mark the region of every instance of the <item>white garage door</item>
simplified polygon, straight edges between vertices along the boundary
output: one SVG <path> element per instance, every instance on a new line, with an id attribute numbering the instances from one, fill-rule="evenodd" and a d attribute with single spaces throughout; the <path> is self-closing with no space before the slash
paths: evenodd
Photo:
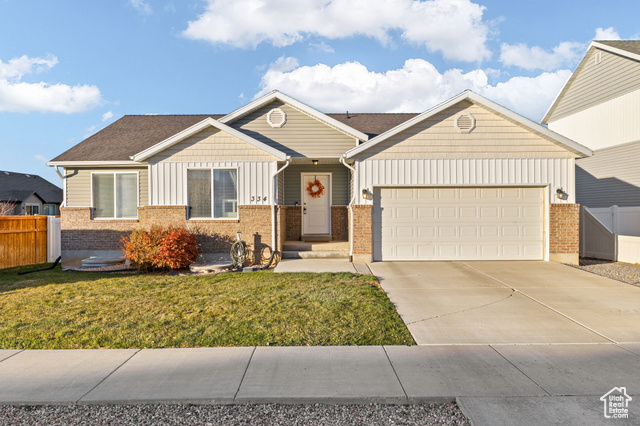
<path id="1" fill-rule="evenodd" d="M 374 260 L 542 260 L 544 243 L 543 210 L 543 188 L 523 188 L 517 187 L 493 188 L 378 188 L 374 195 L 373 223 L 374 235 Z"/>

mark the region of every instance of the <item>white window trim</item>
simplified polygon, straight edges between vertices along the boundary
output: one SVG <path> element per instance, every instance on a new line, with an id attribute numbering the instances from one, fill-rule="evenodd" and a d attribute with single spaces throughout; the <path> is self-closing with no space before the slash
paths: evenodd
<path id="1" fill-rule="evenodd" d="M 38 207 L 38 211 L 37 215 L 41 215 L 40 210 L 41 205 L 38 203 L 26 203 L 24 204 L 25 208 L 25 215 L 35 215 L 33 214 L 28 214 L 27 211 L 27 207 L 31 207 L 35 206 Z"/>
<path id="2" fill-rule="evenodd" d="M 91 191 L 91 212 L 92 220 L 104 221 L 125 220 L 138 220 L 138 207 L 140 207 L 140 171 L 100 171 L 98 172 L 91 172 L 91 181 L 90 185 Z M 114 211 L 114 215 L 117 210 L 116 201 L 115 191 L 116 187 L 116 174 L 132 174 L 134 173 L 136 174 L 136 190 L 137 196 L 136 213 L 136 217 L 125 217 L 117 218 L 119 217 L 99 218 L 95 218 L 95 210 L 93 192 L 93 175 L 98 174 L 112 174 L 114 179 L 114 195 L 113 199 Z"/>
<path id="3" fill-rule="evenodd" d="M 236 204 L 237 212 L 237 217 L 233 218 L 224 218 L 222 217 L 218 218 L 214 217 L 215 212 L 214 203 L 214 170 L 236 170 L 236 178 L 238 181 L 236 192 L 236 201 L 239 201 L 240 184 L 239 181 L 240 178 L 239 167 L 187 167 L 184 172 L 184 176 L 183 180 L 184 184 L 184 193 L 186 197 L 187 211 L 187 220 L 200 221 L 209 221 L 213 220 L 220 221 L 239 221 L 239 203 Z M 190 204 L 188 186 L 188 170 L 203 170 L 210 171 L 211 189 L 211 209 L 212 217 L 191 217 L 189 209 Z"/>

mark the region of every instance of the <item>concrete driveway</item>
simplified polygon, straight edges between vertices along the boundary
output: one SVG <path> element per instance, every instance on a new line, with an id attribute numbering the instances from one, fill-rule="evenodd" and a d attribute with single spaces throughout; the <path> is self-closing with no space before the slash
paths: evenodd
<path id="1" fill-rule="evenodd" d="M 640 288 L 596 275 L 558 263 L 527 261 L 479 262 L 382 262 L 369 264 L 370 269 L 379 279 L 381 284 L 419 345 L 456 344 L 498 344 L 585 343 L 593 344 L 608 343 L 640 343 Z"/>

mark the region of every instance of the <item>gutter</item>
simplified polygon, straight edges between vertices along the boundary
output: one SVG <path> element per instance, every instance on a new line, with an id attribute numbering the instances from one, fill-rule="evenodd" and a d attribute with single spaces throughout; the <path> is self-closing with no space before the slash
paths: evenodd
<path id="1" fill-rule="evenodd" d="M 352 196 L 349 203 L 348 207 L 349 211 L 349 241 L 350 243 L 349 260 L 353 261 L 353 207 L 352 207 L 355 201 L 355 197 L 356 193 L 354 185 L 355 181 L 355 168 L 346 163 L 346 154 L 342 154 L 340 158 L 340 162 L 346 167 L 352 171 Z"/>
<path id="2" fill-rule="evenodd" d="M 277 192 L 278 188 L 275 182 L 277 175 L 281 173 L 284 169 L 288 167 L 290 164 L 291 157 L 288 154 L 286 157 L 286 163 L 279 169 L 272 174 L 271 179 L 271 183 L 273 186 L 271 208 L 271 214 L 272 236 L 272 252 L 275 252 L 276 244 L 276 213 L 275 208 L 277 200 Z"/>

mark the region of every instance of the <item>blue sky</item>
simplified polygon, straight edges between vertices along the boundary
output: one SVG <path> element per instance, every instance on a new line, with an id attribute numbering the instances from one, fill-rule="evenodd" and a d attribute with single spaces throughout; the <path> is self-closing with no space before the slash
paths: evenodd
<path id="1" fill-rule="evenodd" d="M 227 113 L 276 88 L 323 112 L 421 112 L 468 88 L 538 122 L 580 59 L 591 39 L 636 39 L 640 37 L 640 3 L 636 0 L 596 1 L 540 0 L 533 2 L 486 0 L 204 0 L 185 1 L 159 0 L 0 0 L 0 170 L 38 174 L 60 186 L 60 178 L 44 163 L 126 114 Z"/>

